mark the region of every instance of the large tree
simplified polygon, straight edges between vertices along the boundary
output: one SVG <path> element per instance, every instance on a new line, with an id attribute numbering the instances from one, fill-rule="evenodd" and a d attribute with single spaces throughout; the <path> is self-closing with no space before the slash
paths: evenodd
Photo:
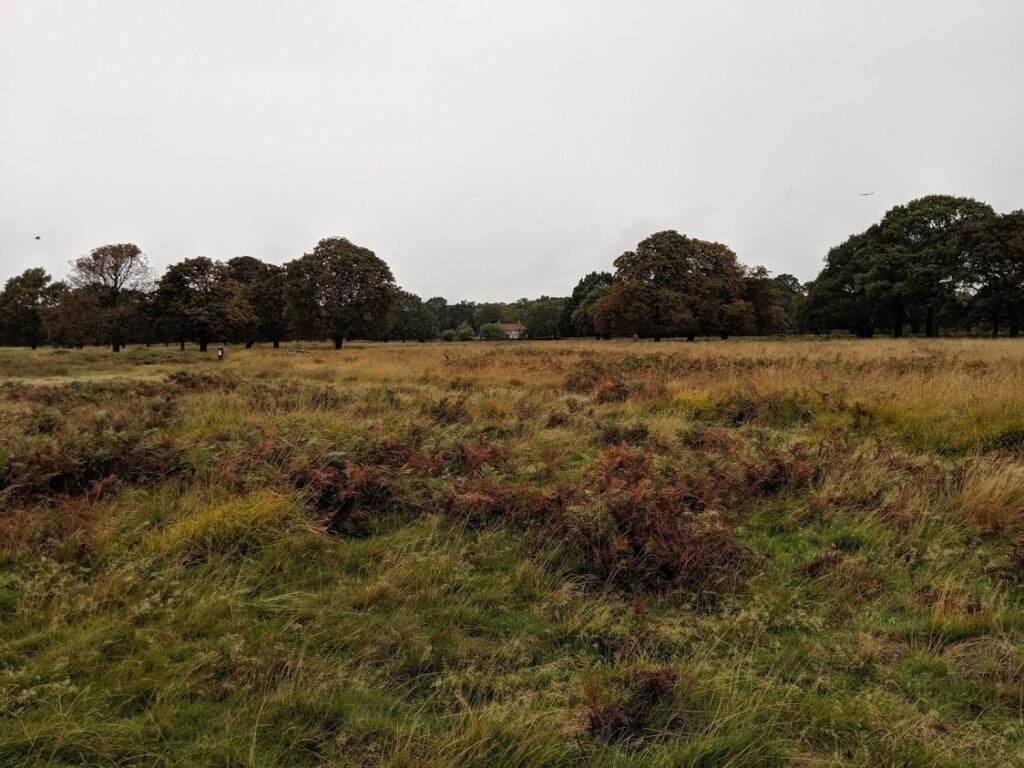
<path id="1" fill-rule="evenodd" d="M 247 349 L 255 341 L 271 341 L 277 349 L 286 331 L 284 269 L 249 256 L 231 258 L 227 263 L 229 277 L 237 284 L 242 295 L 252 311 L 254 322 L 239 329 Z"/>
<path id="2" fill-rule="evenodd" d="M 762 265 L 747 269 L 744 278 L 744 292 L 743 299 L 748 308 L 743 309 L 741 320 L 749 322 L 751 332 L 758 334 L 773 334 L 791 330 L 792 326 L 786 312 L 782 297 L 783 286 Z"/>
<path id="3" fill-rule="evenodd" d="M 81 291 L 91 304 L 95 322 L 109 341 L 113 352 L 120 352 L 133 312 L 137 309 L 139 296 L 148 287 L 149 275 L 147 260 L 138 246 L 130 243 L 101 246 L 72 262 L 72 270 L 69 280 L 71 286 Z"/>
<path id="4" fill-rule="evenodd" d="M 1019 210 L 974 224 L 965 234 L 967 245 L 963 248 L 968 254 L 965 266 L 965 284 L 972 296 L 971 302 L 976 312 L 989 321 L 993 337 L 998 335 L 1001 323 L 1006 322 L 1011 337 L 1019 337 L 1024 311 L 1024 210 Z"/>
<path id="5" fill-rule="evenodd" d="M 51 278 L 43 268 L 29 268 L 20 275 L 9 279 L 0 293 L 0 344 L 29 346 L 34 349 L 45 339 L 44 314 L 48 307 L 52 306 L 58 294 L 51 283 Z"/>
<path id="6" fill-rule="evenodd" d="M 841 327 L 862 338 L 873 337 L 878 326 L 877 294 L 869 296 L 865 288 L 867 267 L 871 259 L 872 244 L 877 238 L 876 225 L 865 232 L 850 236 L 846 241 L 830 249 L 825 259 L 825 265 L 818 277 L 809 284 L 807 300 L 804 307 L 804 322 L 812 330 L 819 333 L 826 333 Z"/>
<path id="7" fill-rule="evenodd" d="M 803 330 L 802 321 L 808 288 L 796 276 L 786 273 L 782 273 L 773 278 L 778 288 L 778 294 L 783 314 L 785 318 L 785 331 L 791 331 Z"/>
<path id="8" fill-rule="evenodd" d="M 879 241 L 873 245 L 873 267 L 878 266 L 879 270 L 869 269 L 868 292 L 874 287 L 871 281 L 878 277 L 885 282 L 881 293 L 888 298 L 894 337 L 902 336 L 904 322 L 923 320 L 925 335 L 932 338 L 938 335 L 937 318 L 942 309 L 954 299 L 958 281 L 970 252 L 970 244 L 963 236 L 968 229 L 979 223 L 993 220 L 996 215 L 989 205 L 969 198 L 940 195 L 930 195 L 890 209 L 883 218 L 878 229 Z"/>
<path id="9" fill-rule="evenodd" d="M 357 334 L 379 339 L 387 330 L 398 296 L 398 289 L 389 266 L 370 250 L 356 245 L 344 238 L 328 238 L 320 241 L 312 252 L 288 265 L 288 301 L 293 321 L 298 329 L 307 333 L 322 333 L 332 340 L 335 349 L 340 349 L 345 339 Z"/>
<path id="10" fill-rule="evenodd" d="M 567 299 L 557 297 L 541 296 L 540 298 L 526 302 L 521 318 L 510 318 L 511 322 L 520 321 L 525 325 L 528 336 L 533 339 L 556 338 L 562 336 L 560 324 L 562 320 Z"/>
<path id="11" fill-rule="evenodd" d="M 599 336 L 609 337 L 611 332 L 612 318 L 608 317 L 606 323 L 603 319 L 599 329 L 594 309 L 612 290 L 612 284 L 602 284 L 593 288 L 585 295 L 571 315 L 570 320 L 572 335 L 576 337 L 590 336 L 601 337 Z"/>
<path id="12" fill-rule="evenodd" d="M 596 335 L 592 320 L 586 311 L 580 312 L 581 305 L 587 303 L 588 308 L 598 298 L 592 295 L 596 289 L 612 285 L 614 278 L 610 272 L 600 272 L 594 271 L 581 278 L 573 290 L 571 295 L 565 302 L 560 323 L 561 336 L 587 336 Z"/>
<path id="13" fill-rule="evenodd" d="M 627 251 L 615 260 L 614 283 L 608 295 L 593 304 L 592 313 L 598 333 L 619 332 L 658 339 L 668 336 L 685 336 L 692 341 L 698 333 L 725 336 L 749 327 L 751 309 L 744 299 L 744 272 L 731 249 L 722 244 L 691 238 L 670 230 L 653 234 L 640 243 L 634 251 Z"/>
<path id="14" fill-rule="evenodd" d="M 891 327 L 894 337 L 901 337 L 908 321 L 912 331 L 922 324 L 927 337 L 937 336 L 939 319 L 944 311 L 957 305 L 957 295 L 972 259 L 970 233 L 996 217 L 989 205 L 968 198 L 939 195 L 930 195 L 890 209 L 880 222 L 831 250 L 822 273 L 812 284 L 807 303 L 808 314 L 819 327 L 845 327 L 862 336 L 872 335 L 876 327 Z"/>
<path id="15" fill-rule="evenodd" d="M 244 336 L 247 329 L 255 325 L 256 319 L 239 283 L 231 278 L 231 271 L 228 266 L 205 257 L 184 260 L 169 267 L 158 283 L 156 303 L 169 319 L 168 327 L 174 328 L 178 341 L 183 345 L 188 338 L 197 341 L 201 352 L 207 351 L 209 342 L 216 337 Z"/>
<path id="16" fill-rule="evenodd" d="M 435 339 L 439 336 L 439 329 L 435 315 L 417 295 L 407 291 L 401 290 L 399 294 L 391 326 L 387 334 L 386 339 L 405 341 L 413 340 L 423 342 Z"/>

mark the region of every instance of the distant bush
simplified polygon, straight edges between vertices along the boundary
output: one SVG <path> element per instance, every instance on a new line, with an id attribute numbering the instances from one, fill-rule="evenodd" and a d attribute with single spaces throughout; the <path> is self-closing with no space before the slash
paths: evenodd
<path id="1" fill-rule="evenodd" d="M 475 334 L 474 329 L 468 323 L 464 323 L 455 329 L 454 333 L 456 341 L 468 341 L 474 338 Z"/>
<path id="2" fill-rule="evenodd" d="M 491 341 L 500 340 L 504 340 L 508 338 L 507 334 L 498 323 L 487 323 L 482 325 L 481 325 L 479 334 L 482 339 Z"/>

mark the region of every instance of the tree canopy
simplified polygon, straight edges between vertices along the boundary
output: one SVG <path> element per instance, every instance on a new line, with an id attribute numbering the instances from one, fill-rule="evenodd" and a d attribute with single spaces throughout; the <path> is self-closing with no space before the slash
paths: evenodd
<path id="1" fill-rule="evenodd" d="M 307 329 L 319 329 L 332 340 L 337 350 L 351 334 L 360 334 L 370 338 L 381 338 L 386 334 L 398 297 L 398 289 L 389 266 L 370 250 L 356 245 L 345 238 L 334 237 L 321 240 L 311 253 L 288 265 L 289 284 L 288 305 L 298 326 Z"/>

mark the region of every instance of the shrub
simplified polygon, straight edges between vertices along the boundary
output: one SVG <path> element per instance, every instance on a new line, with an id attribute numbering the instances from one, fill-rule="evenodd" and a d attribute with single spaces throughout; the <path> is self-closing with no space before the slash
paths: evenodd
<path id="1" fill-rule="evenodd" d="M 501 340 L 506 340 L 508 337 L 507 333 L 503 330 L 499 324 L 495 323 L 488 323 L 481 325 L 479 331 L 479 335 L 481 339 L 490 341 Z"/>

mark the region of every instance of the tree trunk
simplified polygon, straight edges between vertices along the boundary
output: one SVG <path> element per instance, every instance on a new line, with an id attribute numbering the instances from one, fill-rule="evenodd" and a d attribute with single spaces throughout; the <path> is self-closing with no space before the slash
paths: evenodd
<path id="1" fill-rule="evenodd" d="M 119 353 L 121 350 L 121 345 L 120 341 L 114 340 L 116 341 L 112 341 L 112 351 L 115 353 Z"/>
<path id="2" fill-rule="evenodd" d="M 199 344 L 199 352 L 204 353 L 208 351 L 208 340 L 204 337 L 200 337 Z"/>
<path id="3" fill-rule="evenodd" d="M 273 339 L 272 345 L 274 349 L 278 349 L 280 346 L 280 339 L 274 338 L 276 339 Z"/>
<path id="4" fill-rule="evenodd" d="M 910 331 L 912 335 L 917 335 L 919 332 L 919 323 L 916 318 L 910 321 Z"/>
<path id="5" fill-rule="evenodd" d="M 999 333 L 999 325 L 998 318 L 993 317 L 992 322 L 992 330 L 991 334 L 992 338 L 998 337 Z"/>
<path id="6" fill-rule="evenodd" d="M 245 345 L 245 349 L 252 349 L 253 345 L 253 343 L 250 339 L 250 341 L 246 341 Z"/>
<path id="7" fill-rule="evenodd" d="M 340 335 L 335 335 L 332 340 L 333 340 L 334 349 L 338 350 L 342 349 L 344 337 Z"/>
<path id="8" fill-rule="evenodd" d="M 179 350 L 183 352 L 185 351 L 185 349 L 186 343 L 184 339 L 179 340 Z"/>

